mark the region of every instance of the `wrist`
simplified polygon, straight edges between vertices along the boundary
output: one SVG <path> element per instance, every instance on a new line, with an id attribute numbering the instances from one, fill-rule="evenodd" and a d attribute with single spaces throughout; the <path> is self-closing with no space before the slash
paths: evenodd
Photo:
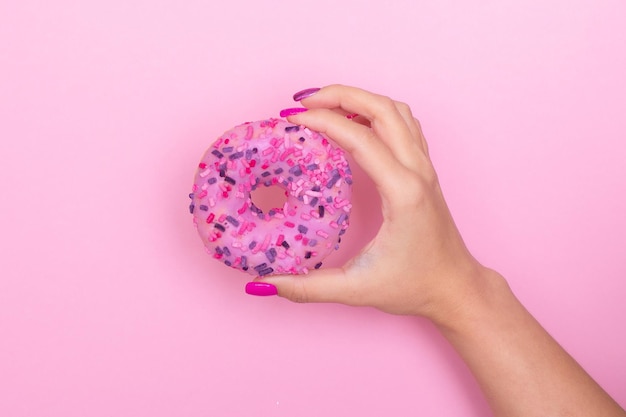
<path id="1" fill-rule="evenodd" d="M 513 296 L 509 286 L 504 277 L 497 272 L 481 265 L 477 265 L 465 274 L 458 285 L 440 297 L 439 302 L 431 310 L 427 316 L 441 332 L 447 333 L 467 328 L 470 324 L 483 319 L 492 314 L 496 314 L 499 309 L 498 305 L 504 300 Z"/>

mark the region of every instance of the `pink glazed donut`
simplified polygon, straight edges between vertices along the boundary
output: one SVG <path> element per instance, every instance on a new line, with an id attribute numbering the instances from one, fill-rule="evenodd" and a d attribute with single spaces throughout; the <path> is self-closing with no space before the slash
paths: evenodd
<path id="1" fill-rule="evenodd" d="M 190 209 L 194 222 L 208 252 L 216 259 L 231 267 L 259 276 L 275 274 L 302 274 L 321 267 L 323 259 L 338 247 L 349 221 L 352 174 L 343 150 L 333 145 L 321 134 L 279 119 L 271 119 L 241 124 L 226 132 L 207 150 L 199 164 L 192 189 Z M 276 186 L 285 190 L 287 200 L 282 208 L 274 208 L 265 213 L 252 202 L 251 192 L 258 188 Z"/>

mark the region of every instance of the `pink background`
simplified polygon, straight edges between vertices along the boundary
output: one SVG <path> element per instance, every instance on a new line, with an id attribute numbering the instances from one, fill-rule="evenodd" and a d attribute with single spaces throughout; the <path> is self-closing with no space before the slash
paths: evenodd
<path id="1" fill-rule="evenodd" d="M 361 86 L 409 103 L 422 121 L 447 199 L 469 247 L 482 262 L 499 270 L 538 319 L 622 405 L 626 405 L 626 305 L 626 139 L 626 3 L 620 0 L 422 1 L 373 2 L 325 0 L 309 1 L 41 0 L 1 1 L 0 7 L 0 416 L 299 416 L 382 415 L 483 416 L 489 413 L 478 389 L 459 358 L 426 321 L 335 305 L 295 305 L 281 299 L 253 298 L 242 292 L 247 277 L 206 257 L 187 210 L 187 196 L 197 161 L 212 139 L 237 123 L 277 115 L 296 90 L 338 82 Z M 357 173 L 354 219 L 342 249 L 330 263 L 345 262 L 377 228 L 365 204 L 372 194 L 364 175 Z"/>

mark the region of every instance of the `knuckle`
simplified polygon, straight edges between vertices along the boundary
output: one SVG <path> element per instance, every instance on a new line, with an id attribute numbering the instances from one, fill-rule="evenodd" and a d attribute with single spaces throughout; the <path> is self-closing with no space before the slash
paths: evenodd
<path id="1" fill-rule="evenodd" d="M 309 298 L 308 293 L 306 287 L 302 281 L 303 280 L 295 279 L 292 286 L 291 285 L 291 290 L 288 298 L 292 301 L 298 303 L 309 303 Z"/>

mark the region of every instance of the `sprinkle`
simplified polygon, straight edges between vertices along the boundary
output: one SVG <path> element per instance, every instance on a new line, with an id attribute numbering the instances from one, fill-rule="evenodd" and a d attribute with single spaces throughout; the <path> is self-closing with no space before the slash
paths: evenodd
<path id="1" fill-rule="evenodd" d="M 236 227 L 239 226 L 239 221 L 233 217 L 229 215 L 226 218 L 226 220 L 234 226 Z"/>
<path id="2" fill-rule="evenodd" d="M 324 217 L 325 210 L 324 207 L 325 206 L 319 205 L 318 208 L 319 217 L 322 218 Z"/>
<path id="3" fill-rule="evenodd" d="M 213 184 L 217 182 L 217 179 L 214 177 L 210 177 L 212 178 L 209 178 L 207 182 L 209 183 L 207 184 Z"/>
<path id="4" fill-rule="evenodd" d="M 260 274 L 258 275 L 262 276 L 270 274 L 275 271 L 274 270 L 274 269 L 270 267 L 267 268 L 257 272 Z"/>
<path id="5" fill-rule="evenodd" d="M 228 247 L 226 246 L 224 246 L 223 251 L 226 256 L 231 256 L 231 253 Z"/>
<path id="6" fill-rule="evenodd" d="M 232 185 L 235 185 L 236 183 L 236 182 L 233 178 L 226 176 L 224 176 L 224 181 Z"/>
<path id="7" fill-rule="evenodd" d="M 298 140 L 301 142 L 305 142 L 305 138 L 304 137 L 300 137 Z"/>
<path id="8" fill-rule="evenodd" d="M 233 151 L 234 147 L 232 146 L 227 146 L 229 147 L 225 147 L 221 150 L 225 153 L 229 153 Z"/>
<path id="9" fill-rule="evenodd" d="M 206 220 L 206 223 L 210 223 L 214 220 L 215 216 L 213 213 L 210 213 Z"/>
<path id="10" fill-rule="evenodd" d="M 271 248 L 265 252 L 265 254 L 271 264 L 275 262 L 277 253 L 275 248 Z"/>
<path id="11" fill-rule="evenodd" d="M 318 243 L 316 239 L 311 239 L 308 243 L 310 247 L 315 247 L 317 244 Z"/>
<path id="12" fill-rule="evenodd" d="M 308 232 L 308 228 L 306 226 L 302 225 L 298 225 L 298 227 L 297 228 L 300 233 L 305 234 Z"/>
<path id="13" fill-rule="evenodd" d="M 217 150 L 213 150 L 211 153 L 218 158 L 223 158 L 224 155 L 219 151 Z"/>
<path id="14" fill-rule="evenodd" d="M 237 152 L 230 155 L 229 158 L 231 160 L 233 160 L 241 158 L 244 156 L 244 152 L 242 151 L 238 152 Z"/>
<path id="15" fill-rule="evenodd" d="M 322 193 L 319 191 L 308 190 L 304 192 L 306 195 L 314 197 L 318 197 L 322 196 Z"/>
<path id="16" fill-rule="evenodd" d="M 306 251 L 305 254 L 304 258 L 307 259 L 311 258 L 312 252 L 310 251 Z"/>
<path id="17" fill-rule="evenodd" d="M 309 204 L 312 208 L 313 207 L 319 202 L 319 198 L 318 197 L 314 197 L 310 200 Z"/>
<path id="18" fill-rule="evenodd" d="M 330 178 L 326 185 L 326 186 L 328 189 L 332 188 L 335 184 L 340 178 L 340 176 L 339 174 L 335 174 L 332 178 Z"/>
<path id="19" fill-rule="evenodd" d="M 280 167 L 278 168 L 274 171 L 274 174 L 278 175 L 282 173 L 284 171 L 283 168 Z"/>
<path id="20" fill-rule="evenodd" d="M 287 221 L 283 223 L 285 224 L 284 225 L 290 228 L 294 228 L 295 226 L 295 224 L 291 222 Z"/>
<path id="21" fill-rule="evenodd" d="M 342 224 L 346 221 L 348 216 L 347 215 L 346 213 L 342 213 L 337 220 L 337 221 L 338 224 Z"/>
<path id="22" fill-rule="evenodd" d="M 206 205 L 201 205 L 199 206 L 200 210 L 204 211 L 208 211 L 208 206 Z"/>
<path id="23" fill-rule="evenodd" d="M 248 247 L 250 250 L 254 249 L 257 244 L 257 242 L 256 241 L 252 241 L 248 246 Z"/>
<path id="24" fill-rule="evenodd" d="M 293 126 L 289 126 L 285 127 L 285 131 L 288 132 L 295 132 L 299 131 L 300 127 L 295 125 Z"/>
<path id="25" fill-rule="evenodd" d="M 210 169 L 208 169 L 204 171 L 199 174 L 199 176 L 203 178 L 210 174 Z"/>
<path id="26" fill-rule="evenodd" d="M 262 263 L 254 267 L 254 270 L 259 271 L 264 269 L 268 267 L 267 263 Z"/>
<path id="27" fill-rule="evenodd" d="M 222 225 L 218 223 L 216 223 L 214 227 L 219 230 L 223 232 L 225 231 L 225 227 Z"/>
<path id="28" fill-rule="evenodd" d="M 280 245 L 286 249 L 289 249 L 290 247 L 290 245 L 286 242 L 288 241 L 282 241 Z"/>
<path id="29" fill-rule="evenodd" d="M 245 256 L 241 256 L 241 265 L 243 270 L 247 269 L 247 257 Z"/>
<path id="30" fill-rule="evenodd" d="M 322 262 L 317 263 L 314 267 L 315 269 L 319 269 L 322 265 Z"/>
<path id="31" fill-rule="evenodd" d="M 193 203 L 189 205 L 189 210 L 190 214 L 193 214 L 194 210 L 194 206 L 195 207 Z"/>

